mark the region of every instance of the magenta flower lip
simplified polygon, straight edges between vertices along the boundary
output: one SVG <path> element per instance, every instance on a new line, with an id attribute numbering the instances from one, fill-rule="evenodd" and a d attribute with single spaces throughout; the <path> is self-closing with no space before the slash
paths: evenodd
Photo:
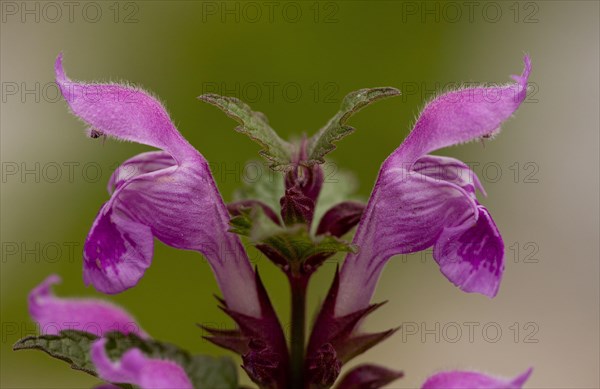
<path id="1" fill-rule="evenodd" d="M 421 389 L 496 389 L 500 388 L 507 389 L 521 389 L 534 370 L 531 368 L 513 379 L 500 378 L 476 372 L 468 371 L 450 371 L 437 373 L 428 378 Z"/>
<path id="2" fill-rule="evenodd" d="M 469 88 L 443 94 L 427 104 L 407 138 L 384 162 L 353 241 L 359 248 L 359 253 L 347 255 L 341 271 L 339 293 L 335 309 L 336 315 L 341 316 L 363 309 L 369 304 L 384 265 L 393 255 L 411 253 L 433 246 L 433 254 L 443 274 L 454 284 L 466 292 L 474 292 L 493 297 L 497 294 L 504 269 L 504 245 L 500 234 L 487 209 L 478 203 L 475 194 L 476 188 L 484 193 L 480 182 L 468 166 L 453 158 L 428 155 L 438 149 L 497 134 L 502 123 L 513 115 L 525 98 L 531 66 L 530 57 L 524 56 L 525 67 L 521 76 L 512 76 L 517 83 L 504 86 Z"/>
<path id="3" fill-rule="evenodd" d="M 175 248 L 198 251 L 206 256 L 214 272 L 224 297 L 230 308 L 244 314 L 257 317 L 261 315 L 254 274 L 245 251 L 236 235 L 229 232 L 229 215 L 211 174 L 207 161 L 178 132 L 160 102 L 140 89 L 114 84 L 85 84 L 69 80 L 63 69 L 61 54 L 56 61 L 56 80 L 73 113 L 97 132 L 110 137 L 145 144 L 163 150 L 143 153 L 128 160 L 111 177 L 108 186 L 111 197 L 102 207 L 87 237 L 84 249 L 84 281 L 104 293 L 118 293 L 136 285 L 152 262 L 154 237 Z"/>
<path id="4" fill-rule="evenodd" d="M 125 334 L 134 333 L 143 338 L 149 337 L 140 327 L 132 316 L 123 309 L 106 301 L 94 299 L 68 299 L 56 297 L 52 292 L 52 286 L 61 282 L 59 275 L 50 275 L 39 285 L 32 290 L 29 295 L 29 312 L 32 319 L 39 325 L 41 333 L 55 335 L 67 329 L 89 332 L 99 336 L 111 331 L 118 331 Z"/>

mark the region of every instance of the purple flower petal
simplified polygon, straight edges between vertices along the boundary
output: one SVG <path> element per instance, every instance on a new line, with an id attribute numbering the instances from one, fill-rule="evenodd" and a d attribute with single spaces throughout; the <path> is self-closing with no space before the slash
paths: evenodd
<path id="1" fill-rule="evenodd" d="M 532 373 L 531 368 L 514 379 L 499 378 L 480 373 L 467 371 L 455 371 L 441 372 L 433 375 L 423 384 L 422 389 L 521 389 Z"/>
<path id="2" fill-rule="evenodd" d="M 525 67 L 521 76 L 512 76 L 518 83 L 497 87 L 484 87 L 468 88 L 443 94 L 437 97 L 426 106 L 420 115 L 412 131 L 400 147 L 391 154 L 386 163 L 397 166 L 405 164 L 411 164 L 420 157 L 433 151 L 449 146 L 471 141 L 478 138 L 491 136 L 498 132 L 501 124 L 506 120 L 511 117 L 526 97 L 528 77 L 531 71 L 531 62 L 529 56 L 524 56 Z"/>
<path id="3" fill-rule="evenodd" d="M 56 81 L 73 114 L 91 126 L 92 131 L 96 134 L 109 136 L 155 147 L 166 151 L 180 162 L 189 158 L 196 158 L 200 155 L 181 135 L 175 127 L 161 103 L 144 91 L 136 88 L 114 84 L 88 84 L 71 81 L 65 74 L 62 63 L 62 53 L 57 58 L 55 65 Z"/>
<path id="4" fill-rule="evenodd" d="M 458 227 L 445 229 L 434 246 L 433 256 L 438 263 L 443 274 L 455 285 L 465 292 L 475 292 L 483 294 L 489 297 L 495 297 L 499 288 L 504 268 L 504 243 L 497 228 L 488 211 L 482 206 L 478 206 L 478 218 L 476 224 L 472 226 L 466 224 Z"/>
<path id="5" fill-rule="evenodd" d="M 96 289 L 104 293 L 118 293 L 136 285 L 151 263 L 153 252 L 153 237 L 151 228 L 130 218 L 127 214 L 127 209 L 118 203 L 118 198 L 114 197 L 102 207 L 97 216 L 87 237 L 84 247 L 83 279 L 86 285 L 93 284 Z"/>
<path id="6" fill-rule="evenodd" d="M 417 160 L 411 167 L 411 171 L 419 173 L 438 180 L 451 182 L 461 187 L 475 198 L 476 189 L 480 191 L 485 197 L 487 195 L 477 175 L 472 171 L 470 167 L 461 161 L 453 158 L 441 156 L 429 155 L 425 155 Z"/>
<path id="7" fill-rule="evenodd" d="M 478 210 L 477 222 L 474 226 L 469 223 L 445 230 L 435 244 L 433 255 L 440 266 L 442 273 L 455 285 L 467 292 L 475 292 L 483 294 L 489 297 L 494 297 L 498 291 L 504 268 L 504 245 L 499 232 L 489 213 L 484 207 L 479 205 Z M 486 194 L 477 176 L 467 165 L 456 159 L 445 157 L 427 155 L 417 160 L 412 169 L 437 180 L 451 182 L 461 187 L 476 201 L 475 188 Z"/>
<path id="8" fill-rule="evenodd" d="M 426 106 L 410 134 L 383 164 L 369 201 L 357 229 L 353 243 L 359 247 L 359 254 L 348 254 L 341 271 L 339 293 L 335 309 L 336 315 L 345 315 L 367 307 L 374 292 L 375 286 L 384 265 L 393 255 L 416 252 L 435 245 L 434 255 L 446 276 L 463 290 L 493 296 L 497 292 L 503 268 L 503 247 L 501 238 L 487 211 L 476 202 L 475 188 L 485 194 L 480 182 L 468 166 L 454 159 L 425 154 L 440 148 L 492 135 L 506 119 L 512 115 L 525 98 L 531 65 L 529 58 L 525 57 L 525 67 L 521 76 L 515 76 L 516 84 L 499 87 L 481 87 L 465 89 L 441 95 Z M 474 239 L 485 239 L 477 244 Z"/>
<path id="9" fill-rule="evenodd" d="M 70 329 L 84 331 L 100 336 L 107 332 L 118 331 L 125 334 L 134 333 L 142 337 L 147 337 L 147 335 L 130 315 L 121 308 L 104 301 L 92 299 L 67 299 L 55 297 L 51 290 L 52 285 L 60 282 L 60 277 L 56 275 L 51 275 L 29 293 L 29 311 L 32 318 L 40 326 L 40 333 L 55 335 L 64 330 Z"/>
<path id="10" fill-rule="evenodd" d="M 108 185 L 108 191 L 111 196 L 116 189 L 117 189 L 126 182 L 134 178 L 143 174 L 168 168 L 176 165 L 176 161 L 167 152 L 161 151 L 152 151 L 139 154 L 120 165 L 110 177 Z"/>
<path id="11" fill-rule="evenodd" d="M 419 251 L 431 246 L 447 227 L 476 223 L 477 205 L 461 187 L 449 182 L 436 180 L 427 176 L 401 169 L 390 169 L 381 173 L 375 190 L 354 238 L 354 243 L 359 245 L 359 253 L 347 255 L 341 271 L 339 292 L 336 303 L 335 313 L 338 317 L 360 310 L 368 305 L 383 267 L 389 258 L 394 255 Z"/>
<path id="12" fill-rule="evenodd" d="M 256 317 L 261 313 L 253 271 L 243 247 L 235 234 L 229 232 L 229 215 L 216 186 L 206 160 L 180 134 L 172 123 L 164 107 L 154 98 L 142 90 L 115 84 L 86 84 L 71 81 L 65 76 L 60 55 L 56 62 L 56 79 L 73 113 L 93 127 L 94 133 L 145 144 L 164 150 L 141 154 L 127 161 L 113 174 L 108 185 L 111 198 L 101 209 L 88 235 L 84 249 L 84 280 L 104 293 L 118 293 L 137 284 L 152 261 L 154 237 L 173 247 L 198 251 L 206 256 L 214 272 L 228 307 L 241 313 Z"/>
<path id="13" fill-rule="evenodd" d="M 136 385 L 143 389 L 193 389 L 192 384 L 182 367 L 174 362 L 166 360 L 156 359 L 146 357 L 139 349 L 135 348 L 131 349 L 124 353 L 119 361 L 115 362 L 111 361 L 106 353 L 105 348 L 106 339 L 99 339 L 93 343 L 91 351 L 91 358 L 101 379 L 115 383 L 127 383 Z"/>
<path id="14" fill-rule="evenodd" d="M 115 293 L 136 285 L 151 261 L 153 250 L 153 235 L 172 247 L 202 251 L 207 257 L 217 260 L 224 258 L 220 243 L 225 239 L 226 229 L 220 230 L 215 228 L 220 218 L 216 192 L 212 190 L 210 173 L 201 167 L 191 166 L 173 166 L 168 168 L 139 175 L 120 185 L 111 198 L 102 208 L 87 238 L 84 250 L 84 278 L 87 283 L 92 283 L 100 290 L 107 293 Z M 216 224 L 205 225 L 208 220 Z"/>

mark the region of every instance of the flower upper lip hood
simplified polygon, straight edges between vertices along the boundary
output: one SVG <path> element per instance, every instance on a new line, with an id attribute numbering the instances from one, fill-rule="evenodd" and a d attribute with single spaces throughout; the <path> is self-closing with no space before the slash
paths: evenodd
<path id="1" fill-rule="evenodd" d="M 513 379 L 508 379 L 496 377 L 476 372 L 468 371 L 450 371 L 437 373 L 428 378 L 422 386 L 422 389 L 494 389 L 498 388 L 511 389 L 521 389 L 532 373 L 533 369 L 531 368 Z"/>
<path id="2" fill-rule="evenodd" d="M 63 70 L 62 55 L 58 55 L 55 66 L 56 80 L 72 112 L 91 127 L 92 133 L 140 143 L 160 149 L 138 155 L 125 162 L 113 175 L 109 182 L 110 199 L 102 206 L 88 235 L 84 248 L 84 280 L 104 293 L 118 293 L 137 284 L 152 261 L 154 237 L 173 247 L 198 251 L 206 256 L 215 274 L 225 300 L 231 309 L 250 316 L 259 317 L 261 313 L 255 282 L 255 276 L 243 247 L 235 234 L 229 232 L 229 215 L 214 181 L 207 162 L 178 132 L 161 103 L 142 90 L 117 84 L 88 84 L 70 81 Z"/>
<path id="3" fill-rule="evenodd" d="M 32 318 L 40 327 L 42 333 L 55 335 L 66 329 L 71 329 L 95 333 L 95 335 L 100 336 L 107 332 L 118 331 L 125 334 L 132 333 L 144 338 L 149 337 L 140 327 L 132 316 L 122 308 L 106 301 L 94 299 L 71 299 L 57 297 L 51 292 L 52 285 L 60 283 L 61 278 L 54 274 L 49 276 L 29 293 L 29 311 Z"/>
<path id="4" fill-rule="evenodd" d="M 382 169 L 390 165 L 410 164 L 427 153 L 446 147 L 471 141 L 477 138 L 493 135 L 498 132 L 502 123 L 511 116 L 525 99 L 527 90 L 527 83 L 531 70 L 531 61 L 529 56 L 524 56 L 524 70 L 520 76 L 512 75 L 517 84 L 494 87 L 481 87 L 467 88 L 442 94 L 427 104 L 421 113 L 411 132 L 404 141 L 386 160 Z"/>
<path id="5" fill-rule="evenodd" d="M 504 246 L 500 235 L 488 211 L 476 201 L 475 189 L 482 191 L 481 184 L 469 167 L 457 159 L 427 155 L 434 150 L 495 134 L 503 121 L 509 118 L 525 99 L 531 64 L 529 57 L 524 57 L 525 66 L 522 75 L 512 77 L 517 83 L 504 86 L 468 88 L 443 94 L 426 105 L 408 138 L 384 161 L 367 206 L 359 224 L 353 241 L 359 248 L 359 252 L 348 254 L 341 270 L 339 292 L 335 309 L 336 316 L 342 316 L 366 308 L 374 292 L 375 286 L 384 265 L 394 255 L 415 252 L 434 246 L 434 257 L 446 277 L 464 291 L 480 293 L 492 297 L 497 293 L 504 266 Z"/>

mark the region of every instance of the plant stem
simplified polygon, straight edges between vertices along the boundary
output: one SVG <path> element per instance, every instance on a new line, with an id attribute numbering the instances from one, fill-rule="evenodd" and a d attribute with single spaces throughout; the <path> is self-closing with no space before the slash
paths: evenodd
<path id="1" fill-rule="evenodd" d="M 300 276 L 296 276 L 290 273 L 289 278 L 291 289 L 292 306 L 291 319 L 291 380 L 290 387 L 294 389 L 304 389 L 304 376 L 305 328 L 306 294 L 308 281 L 308 277 Z"/>

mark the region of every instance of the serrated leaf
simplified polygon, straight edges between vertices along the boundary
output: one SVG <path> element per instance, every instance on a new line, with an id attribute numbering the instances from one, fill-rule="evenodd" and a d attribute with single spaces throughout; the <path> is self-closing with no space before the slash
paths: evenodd
<path id="1" fill-rule="evenodd" d="M 259 206 L 255 206 L 251 208 L 240 209 L 240 214 L 235 216 L 230 219 L 230 227 L 229 231 L 244 236 L 250 237 L 255 240 L 257 235 L 264 236 L 270 235 L 279 229 L 279 226 L 270 218 L 266 214 L 263 208 Z"/>
<path id="2" fill-rule="evenodd" d="M 264 148 L 259 153 L 269 160 L 273 169 L 281 169 L 288 165 L 291 161 L 292 146 L 287 142 L 280 138 L 276 132 L 271 128 L 266 117 L 263 113 L 254 111 L 246 104 L 237 98 L 212 94 L 205 94 L 198 97 L 201 100 L 211 104 L 219 108 L 229 116 L 239 122 L 240 126 L 236 127 L 236 131 L 245 134 L 258 143 Z"/>
<path id="3" fill-rule="evenodd" d="M 119 332 L 112 332 L 104 335 L 107 339 L 106 346 L 106 351 L 111 359 L 118 360 L 128 350 L 135 347 L 151 358 L 167 359 L 177 363 L 183 367 L 195 388 L 209 388 L 237 389 L 238 385 L 237 370 L 236 366 L 231 359 L 224 357 L 218 358 L 201 355 L 192 355 L 172 344 L 150 339 L 143 339 L 134 334 L 123 334 Z M 54 357 L 70 363 L 73 369 L 84 371 L 92 375 L 97 376 L 94 365 L 91 361 L 89 352 L 92 344 L 97 338 L 94 334 L 70 330 L 64 330 L 58 335 L 45 335 L 25 337 L 14 345 L 13 350 L 34 349 L 39 349 Z M 131 388 L 131 385 L 120 385 L 125 388 Z"/>
<path id="4" fill-rule="evenodd" d="M 279 226 L 265 215 L 261 208 L 256 207 L 252 209 L 246 210 L 239 215 L 231 219 L 231 231 L 249 237 L 251 242 L 255 245 L 266 245 L 272 248 L 283 258 L 291 262 L 302 263 L 308 259 L 326 255 L 332 255 L 338 252 L 354 252 L 356 248 L 347 242 L 330 235 L 314 236 L 310 234 L 306 226 L 301 224 L 290 226 Z"/>
<path id="5" fill-rule="evenodd" d="M 400 94 L 399 90 L 389 87 L 383 87 L 379 88 L 367 88 L 352 92 L 345 96 L 343 100 L 339 111 L 330 121 L 309 140 L 308 153 L 308 164 L 320 163 L 324 163 L 324 156 L 336 148 L 333 142 L 337 141 L 354 131 L 353 127 L 346 125 L 347 120 L 355 113 L 364 107 L 378 100 Z"/>
<path id="6" fill-rule="evenodd" d="M 230 227 L 229 232 L 235 233 L 239 235 L 245 236 L 249 236 L 251 231 L 252 226 L 252 222 L 248 212 L 245 210 L 240 213 L 240 215 L 233 216 L 230 220 Z"/>
<path id="7" fill-rule="evenodd" d="M 355 248 L 348 243 L 331 235 L 327 235 L 315 237 L 310 235 L 305 226 L 301 225 L 281 228 L 278 232 L 260 239 L 260 244 L 266 244 L 275 249 L 285 258 L 291 261 L 300 263 L 305 261 L 310 258 L 323 256 L 332 255 L 338 252 L 354 252 Z"/>
<path id="8" fill-rule="evenodd" d="M 95 368 L 89 356 L 89 352 L 92 342 L 97 339 L 97 336 L 84 332 L 69 330 L 64 330 L 58 335 L 51 335 L 29 336 L 18 341 L 13 347 L 14 351 L 29 349 L 35 349 L 43 351 L 53 357 L 69 363 L 71 368 L 85 372 L 94 376 L 96 376 Z"/>

